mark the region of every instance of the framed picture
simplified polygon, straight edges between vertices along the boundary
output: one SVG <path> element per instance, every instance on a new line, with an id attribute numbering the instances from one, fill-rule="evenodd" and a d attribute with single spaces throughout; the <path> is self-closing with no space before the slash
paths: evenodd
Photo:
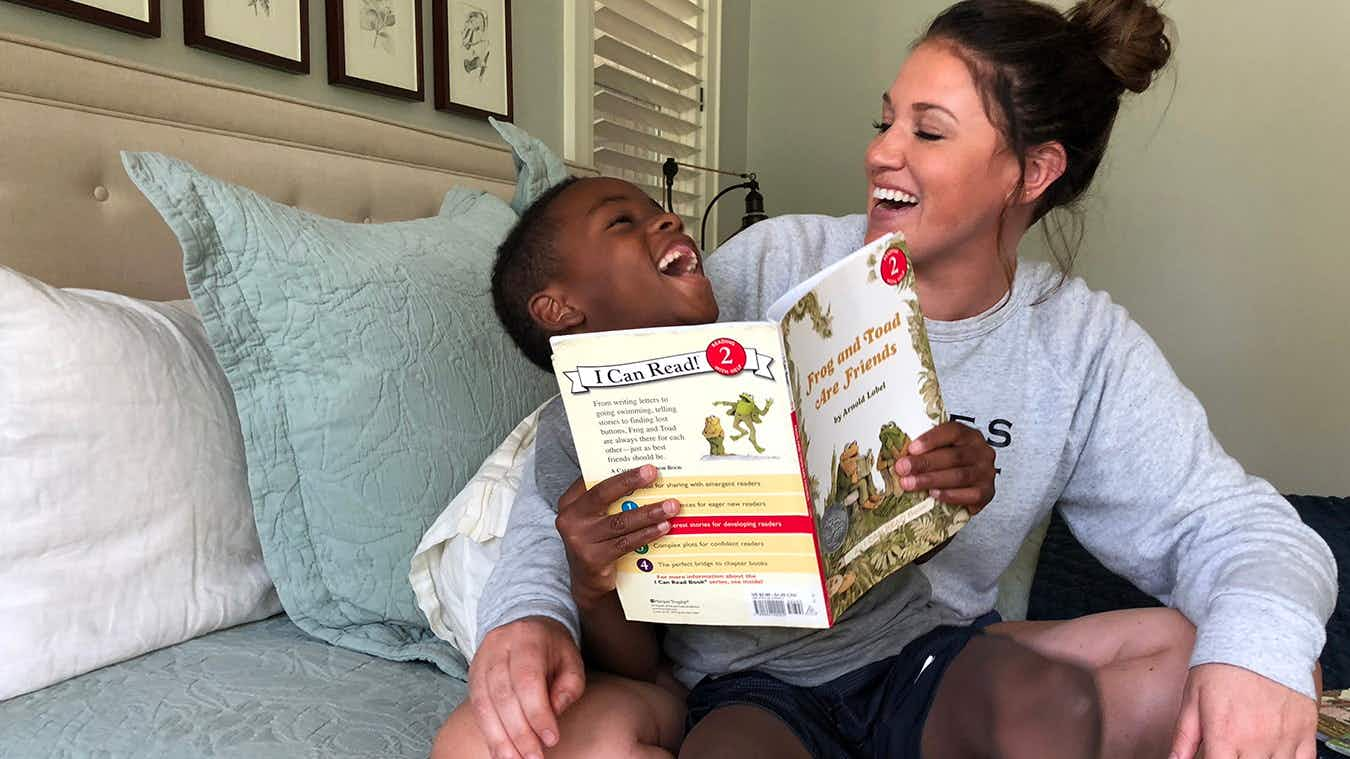
<path id="1" fill-rule="evenodd" d="M 308 0 L 184 0 L 184 38 L 187 45 L 295 73 L 307 74 L 309 70 Z"/>
<path id="2" fill-rule="evenodd" d="M 435 80 L 435 107 L 440 110 L 455 111 L 485 117 L 490 115 L 506 121 L 512 121 L 512 66 L 510 20 L 511 0 L 431 0 L 434 4 L 433 21 Z"/>
<path id="3" fill-rule="evenodd" d="M 20 4 L 56 13 L 88 22 L 146 37 L 161 37 L 161 15 L 160 0 L 13 0 Z"/>
<path id="4" fill-rule="evenodd" d="M 390 96 L 420 101 L 424 99 L 421 0 L 326 0 L 329 77 L 330 84 L 354 87 Z"/>

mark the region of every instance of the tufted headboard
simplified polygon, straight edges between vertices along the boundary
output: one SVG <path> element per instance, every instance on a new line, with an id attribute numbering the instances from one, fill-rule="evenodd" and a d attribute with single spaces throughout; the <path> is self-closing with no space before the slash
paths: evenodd
<path id="1" fill-rule="evenodd" d="M 348 221 L 392 221 L 435 215 L 446 190 L 455 185 L 484 189 L 508 199 L 515 185 L 512 161 L 505 147 L 214 82 L 163 72 L 0 32 L 0 263 L 58 286 L 104 289 L 146 299 L 186 298 L 179 247 L 167 226 L 126 176 L 119 159 L 120 150 L 154 150 L 189 161 L 202 170 L 300 208 Z"/>

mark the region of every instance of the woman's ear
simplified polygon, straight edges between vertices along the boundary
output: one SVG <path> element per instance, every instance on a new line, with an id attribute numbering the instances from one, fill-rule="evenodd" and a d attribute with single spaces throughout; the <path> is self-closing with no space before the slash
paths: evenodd
<path id="1" fill-rule="evenodd" d="M 549 288 L 533 295 L 528 304 L 530 315 L 545 331 L 552 333 L 563 333 L 583 324 L 586 318 L 584 313 L 572 305 L 563 291 Z"/>
<path id="2" fill-rule="evenodd" d="M 1062 145 L 1057 142 L 1048 142 L 1030 149 L 1026 159 L 1022 194 L 1018 202 L 1029 205 L 1034 204 L 1046 193 L 1051 185 L 1063 175 L 1067 165 L 1067 155 Z"/>

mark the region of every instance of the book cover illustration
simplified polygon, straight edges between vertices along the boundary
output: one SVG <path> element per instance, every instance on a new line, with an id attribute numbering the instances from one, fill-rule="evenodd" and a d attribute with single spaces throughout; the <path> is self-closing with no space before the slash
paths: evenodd
<path id="1" fill-rule="evenodd" d="M 1320 696 L 1317 729 L 1318 738 L 1330 749 L 1340 754 L 1350 755 L 1350 689 L 1344 690 L 1324 691 Z"/>
<path id="2" fill-rule="evenodd" d="M 829 603 L 836 616 L 883 579 L 949 539 L 970 519 L 967 510 L 938 502 L 925 492 L 905 492 L 892 468 L 914 438 L 947 420 L 903 237 L 897 234 L 877 240 L 789 292 L 769 309 L 769 316 L 780 320 L 790 383 L 808 481 L 819 532 Z"/>

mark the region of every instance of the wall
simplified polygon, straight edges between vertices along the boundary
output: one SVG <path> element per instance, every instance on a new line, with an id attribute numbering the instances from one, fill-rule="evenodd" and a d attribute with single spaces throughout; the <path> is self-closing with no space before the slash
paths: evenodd
<path id="1" fill-rule="evenodd" d="M 1344 54 L 1343 31 L 1350 28 L 1350 4 L 1311 0 L 1286 0 L 1275 14 L 1264 0 L 1167 3 L 1180 35 L 1172 71 L 1147 94 L 1127 102 L 1088 207 L 1088 231 L 1078 269 L 1093 287 L 1108 290 L 1155 337 L 1183 380 L 1205 404 L 1218 440 L 1249 469 L 1287 492 L 1350 495 L 1350 257 L 1342 248 L 1350 237 L 1350 215 L 1344 208 L 1350 153 L 1343 142 L 1350 119 L 1350 60 Z M 854 0 L 825 7 L 814 0 L 752 0 L 750 33 L 748 135 L 748 164 L 760 173 L 771 212 L 860 212 L 865 189 L 861 161 L 882 92 L 889 86 L 911 41 L 948 0 Z"/>
<path id="2" fill-rule="evenodd" d="M 747 125 L 749 98 L 749 71 L 751 20 L 751 0 L 722 0 L 720 76 L 717 83 L 720 90 L 718 121 L 718 167 L 738 172 L 754 168 L 748 164 Z M 724 240 L 739 229 L 744 208 L 742 191 L 733 191 L 719 201 L 717 240 Z M 734 177 L 721 177 L 717 187 L 721 188 L 743 181 Z M 713 247 L 711 233 L 709 247 Z"/>
<path id="3" fill-rule="evenodd" d="M 430 3 L 423 2 L 425 101 L 410 102 L 328 84 L 324 0 L 309 0 L 310 50 L 310 74 L 293 75 L 183 45 L 182 3 L 177 0 L 162 0 L 162 33 L 159 39 L 148 39 L 8 2 L 0 2 L 0 29 L 67 46 L 84 49 L 165 70 L 222 81 L 316 103 L 346 109 L 405 124 L 495 141 L 499 138 L 486 121 L 437 111 L 432 104 L 433 70 Z M 512 41 L 515 122 L 552 146 L 562 145 L 562 3 L 558 0 L 513 0 Z"/>

